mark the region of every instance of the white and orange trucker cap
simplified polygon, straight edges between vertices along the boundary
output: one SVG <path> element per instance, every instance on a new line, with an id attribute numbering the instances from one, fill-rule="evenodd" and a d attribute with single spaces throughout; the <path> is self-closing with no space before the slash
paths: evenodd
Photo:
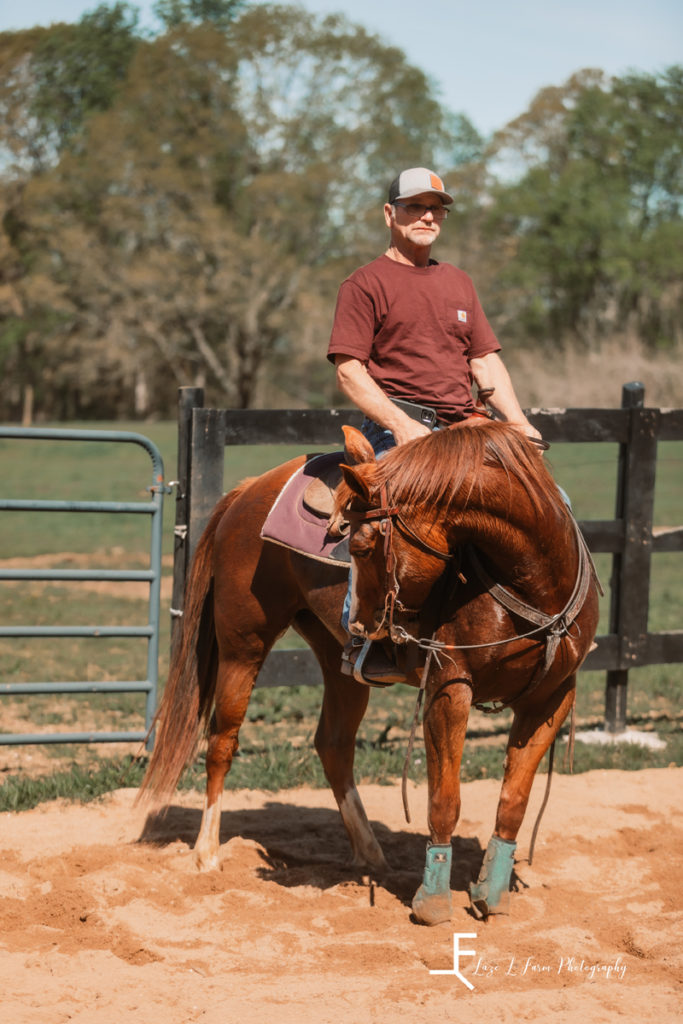
<path id="1" fill-rule="evenodd" d="M 389 189 L 389 197 L 388 201 L 391 205 L 398 200 L 405 199 L 427 192 L 431 192 L 439 196 L 445 205 L 453 203 L 453 197 L 446 192 L 442 179 L 432 171 L 423 167 L 417 167 L 402 171 L 392 182 Z"/>

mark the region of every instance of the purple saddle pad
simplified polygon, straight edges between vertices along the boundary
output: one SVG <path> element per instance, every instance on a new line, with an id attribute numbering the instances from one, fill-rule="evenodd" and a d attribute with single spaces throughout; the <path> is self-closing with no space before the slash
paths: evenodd
<path id="1" fill-rule="evenodd" d="M 340 451 L 311 457 L 305 464 L 291 476 L 278 495 L 262 528 L 261 538 L 281 545 L 312 558 L 345 569 L 349 568 L 348 538 L 341 539 L 337 536 L 330 536 L 327 529 L 328 521 L 327 514 L 317 514 L 304 503 L 304 493 L 314 478 L 329 474 L 333 467 L 344 460 L 344 453 Z"/>

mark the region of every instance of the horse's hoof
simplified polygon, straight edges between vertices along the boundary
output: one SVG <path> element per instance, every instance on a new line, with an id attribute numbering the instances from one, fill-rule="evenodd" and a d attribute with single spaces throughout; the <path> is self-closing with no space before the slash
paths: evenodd
<path id="1" fill-rule="evenodd" d="M 474 882 L 470 887 L 470 904 L 472 912 L 477 919 L 486 921 L 491 913 L 506 914 L 509 912 L 509 893 L 499 899 L 497 904 L 493 907 L 489 906 L 486 898 L 476 896 Z"/>
<path id="2" fill-rule="evenodd" d="M 378 877 L 384 876 L 389 870 L 389 866 L 381 852 L 379 857 L 373 857 L 358 855 L 353 856 L 348 864 L 351 869 Z"/>
<path id="3" fill-rule="evenodd" d="M 488 845 L 477 882 L 470 885 L 470 897 L 472 910 L 477 919 L 486 919 L 491 913 L 504 914 L 509 913 L 509 888 L 514 862 L 514 855 L 517 842 L 504 840 L 494 835 Z"/>
<path id="4" fill-rule="evenodd" d="M 194 847 L 192 858 L 195 866 L 198 871 L 204 872 L 219 869 L 219 860 L 217 852 L 211 852 L 200 849 L 202 848 Z"/>
<path id="5" fill-rule="evenodd" d="M 428 893 L 422 884 L 412 900 L 412 908 L 414 916 L 418 923 L 431 926 L 450 921 L 452 914 L 452 904 L 450 890 L 446 893 Z"/>

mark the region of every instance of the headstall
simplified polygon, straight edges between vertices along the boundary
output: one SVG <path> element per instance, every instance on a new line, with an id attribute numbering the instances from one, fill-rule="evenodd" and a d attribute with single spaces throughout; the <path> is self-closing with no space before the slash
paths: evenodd
<path id="1" fill-rule="evenodd" d="M 383 537 L 383 547 L 385 567 L 385 597 L 383 615 L 377 631 L 388 621 L 389 634 L 394 639 L 402 638 L 404 633 L 402 629 L 397 630 L 394 623 L 394 614 L 396 610 L 403 613 L 417 615 L 422 609 L 406 607 L 399 599 L 400 588 L 396 575 L 396 559 L 393 548 L 393 535 L 394 523 L 415 540 L 422 549 L 446 562 L 452 561 L 452 553 L 435 548 L 422 538 L 402 517 L 398 506 L 389 504 L 387 484 L 383 481 L 380 485 L 380 503 L 379 507 L 355 513 L 361 521 L 369 522 L 379 520 L 379 531 Z"/>

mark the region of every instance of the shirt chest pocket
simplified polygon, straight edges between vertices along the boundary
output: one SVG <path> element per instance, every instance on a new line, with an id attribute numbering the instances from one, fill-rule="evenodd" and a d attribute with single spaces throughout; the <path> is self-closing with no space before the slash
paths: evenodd
<path id="1" fill-rule="evenodd" d="M 462 342 L 469 343 L 472 335 L 473 323 L 473 311 L 471 306 L 455 300 L 444 302 L 438 313 L 438 318 L 442 328 L 449 337 L 455 338 Z"/>

